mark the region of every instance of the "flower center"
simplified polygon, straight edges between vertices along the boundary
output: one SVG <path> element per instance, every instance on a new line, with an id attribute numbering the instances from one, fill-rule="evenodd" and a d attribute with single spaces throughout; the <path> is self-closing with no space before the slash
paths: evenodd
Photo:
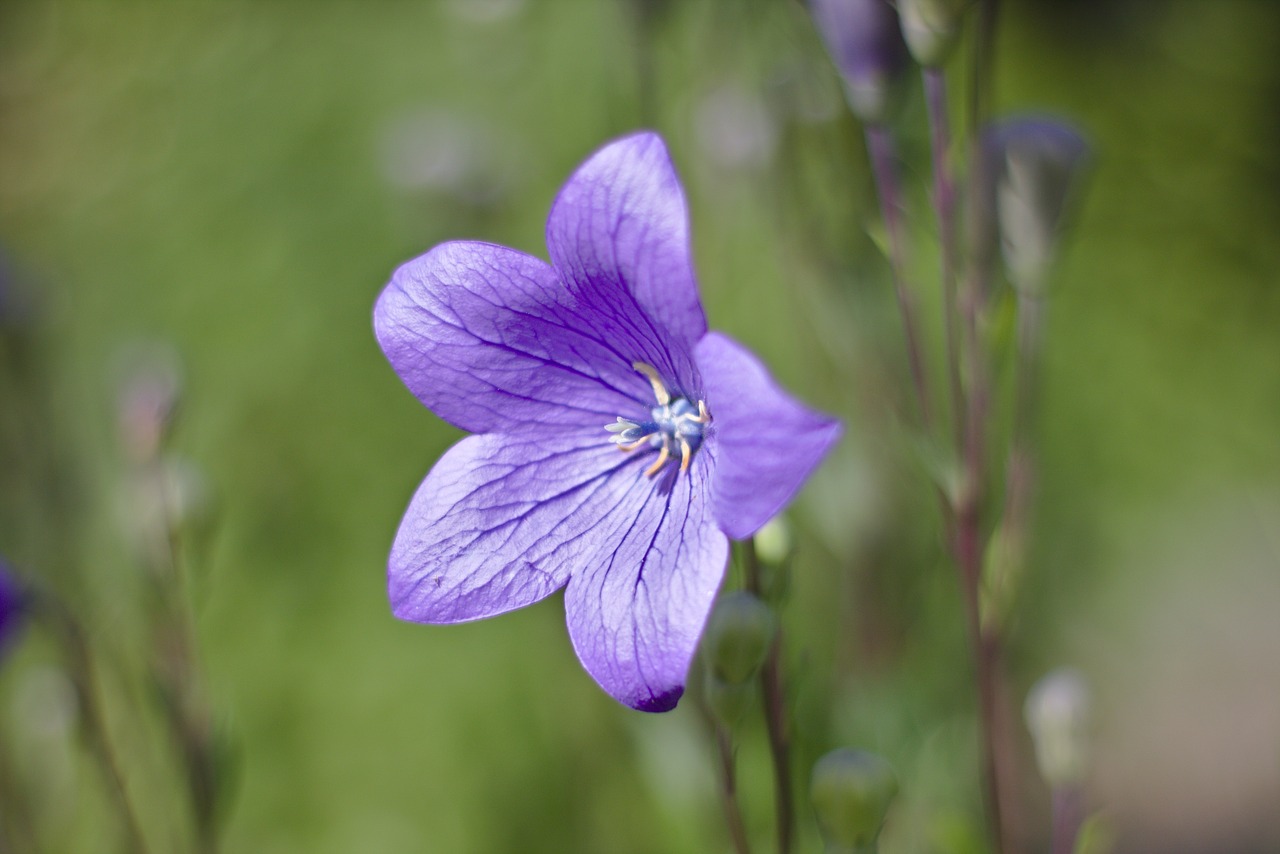
<path id="1" fill-rule="evenodd" d="M 651 478 L 660 471 L 667 462 L 678 454 L 681 460 L 680 471 L 685 472 L 703 440 L 705 426 L 710 423 L 711 417 L 704 402 L 700 400 L 695 404 L 685 397 L 672 397 L 656 370 L 646 363 L 634 362 L 633 367 L 648 378 L 653 388 L 657 405 L 650 408 L 650 420 L 636 421 L 619 416 L 615 422 L 604 428 L 614 434 L 610 440 L 623 451 L 628 452 L 647 447 L 659 450 L 657 459 L 644 473 Z"/>

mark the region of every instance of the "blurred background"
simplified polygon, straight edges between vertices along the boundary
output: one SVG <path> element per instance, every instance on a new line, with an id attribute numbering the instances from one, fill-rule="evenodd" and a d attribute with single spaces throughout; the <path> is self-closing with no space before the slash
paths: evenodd
<path id="1" fill-rule="evenodd" d="M 151 851 L 186 851 L 192 820 L 154 681 L 154 584 L 137 534 L 154 510 L 131 476 L 127 403 L 135 369 L 181 388 L 164 491 L 187 515 L 177 547 L 194 637 L 183 666 L 196 672 L 216 759 L 221 847 L 230 852 L 727 852 L 714 783 L 713 753 L 693 696 L 665 717 L 620 708 L 581 671 L 565 634 L 560 597 L 491 621 L 445 628 L 395 622 L 384 593 L 385 556 L 407 500 L 434 460 L 459 437 L 404 390 L 371 336 L 371 305 L 395 266 L 448 238 L 482 238 L 544 256 L 544 217 L 562 180 L 603 141 L 645 125 L 663 133 L 687 187 L 700 281 L 710 321 L 759 352 L 789 390 L 846 420 L 846 440 L 789 513 L 798 551 L 785 618 L 798 777 L 827 749 L 849 743 L 886 755 L 903 781 L 883 842 L 886 852 L 983 852 L 972 681 L 954 571 L 945 558 L 931 486 L 914 456 L 906 368 L 860 127 L 846 114 L 836 73 L 800 3 L 444 0 L 412 3 L 8 3 L 0 6 L 0 394 L 0 556 L 81 616 L 103 698 L 101 711 Z M 1048 669 L 1073 664 L 1094 687 L 1090 799 L 1117 851 L 1280 851 L 1280 18 L 1267 1 L 1005 0 L 997 46 L 996 112 L 1053 112 L 1082 127 L 1095 149 L 1086 189 L 1050 290 L 1037 442 L 1041 465 L 1031 557 L 1008 634 L 1013 704 Z M 24 812 L 5 816 L 46 851 L 126 850 L 127 842 L 78 721 L 83 715 L 54 634 L 32 621 L 0 661 L 0 771 Z M 916 281 L 936 291 L 927 129 L 917 80 L 898 113 Z M 745 728 L 740 755 L 744 809 L 761 851 L 771 835 L 770 776 L 761 727 Z M 1047 794 L 1026 759 L 1023 833 L 1039 851 L 1047 838 Z M 931 295 L 927 348 L 940 368 L 941 327 Z M 951 64 L 957 117 L 966 70 L 963 52 Z M 808 810 L 801 810 L 801 851 L 819 847 Z"/>

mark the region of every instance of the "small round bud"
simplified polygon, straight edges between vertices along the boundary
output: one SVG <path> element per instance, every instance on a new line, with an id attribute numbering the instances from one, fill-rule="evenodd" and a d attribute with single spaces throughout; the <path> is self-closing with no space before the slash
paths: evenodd
<path id="1" fill-rule="evenodd" d="M 848 748 L 841 748 L 826 754 L 814 764 L 811 780 L 811 798 L 823 836 L 829 846 L 838 850 L 860 851 L 870 849 L 880 833 L 888 808 L 898 792 L 898 781 L 892 766 L 878 755 Z"/>
<path id="2" fill-rule="evenodd" d="M 961 21 L 961 11 L 954 0 L 897 0 L 897 6 L 906 43 L 916 61 L 925 66 L 938 66 L 945 60 L 958 39 Z"/>
<path id="3" fill-rule="evenodd" d="M 726 682 L 716 677 L 714 673 L 708 673 L 704 683 L 704 695 L 707 707 L 717 721 L 727 727 L 732 728 L 738 724 L 752 707 L 759 692 L 758 684 L 753 681 L 734 683 Z"/>
<path id="4" fill-rule="evenodd" d="M 763 663 L 775 636 L 777 628 L 773 611 L 755 596 L 745 591 L 736 591 L 719 597 L 707 624 L 702 643 L 703 654 L 711 676 L 730 684 L 741 684 L 751 679 Z"/>
<path id="5" fill-rule="evenodd" d="M 1082 783 L 1087 770 L 1087 748 L 1090 711 L 1090 693 L 1082 675 L 1073 669 L 1065 668 L 1051 672 L 1034 685 L 1027 697 L 1024 709 L 1025 719 L 1034 741 L 1037 763 L 1044 778 L 1052 788 Z"/>
<path id="6" fill-rule="evenodd" d="M 757 557 L 765 564 L 780 565 L 790 560 L 794 553 L 794 540 L 790 526 L 784 516 L 779 515 L 770 520 L 755 534 L 754 539 Z"/>
<path id="7" fill-rule="evenodd" d="M 844 81 L 847 101 L 855 115 L 864 123 L 879 124 L 888 118 L 897 93 L 897 84 L 910 61 L 896 12 L 886 0 L 810 0 L 810 8 L 816 24 Z"/>
<path id="8" fill-rule="evenodd" d="M 789 593 L 791 576 L 791 561 L 795 552 L 794 541 L 789 524 L 783 516 L 777 516 L 754 535 L 754 544 L 759 566 L 759 594 L 764 601 L 775 606 L 784 601 Z"/>

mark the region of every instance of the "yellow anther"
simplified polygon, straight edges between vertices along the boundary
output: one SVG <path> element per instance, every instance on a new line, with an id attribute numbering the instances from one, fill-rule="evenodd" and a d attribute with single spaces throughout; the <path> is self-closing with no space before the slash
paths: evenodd
<path id="1" fill-rule="evenodd" d="M 632 451 L 648 443 L 654 434 L 650 434 L 639 439 L 631 443 L 625 444 L 618 444 L 619 450 L 626 452 Z"/>
<path id="2" fill-rule="evenodd" d="M 660 405 L 665 406 L 669 404 L 671 399 L 670 394 L 655 368 L 645 363 L 637 361 L 633 363 L 633 368 L 647 377 L 651 383 L 657 401 Z"/>
<path id="3" fill-rule="evenodd" d="M 707 409 L 704 401 L 699 400 L 698 404 L 699 414 L 697 418 L 691 419 L 701 424 L 706 424 L 710 422 L 711 418 Z"/>
<path id="4" fill-rule="evenodd" d="M 665 464 L 669 458 L 669 452 L 665 444 L 661 447 L 659 455 L 654 464 L 644 472 L 647 477 L 653 477 Z"/>
<path id="5" fill-rule="evenodd" d="M 679 440 L 681 448 L 681 462 L 680 471 L 683 473 L 688 471 L 692 455 L 692 448 L 687 440 L 682 437 Z"/>

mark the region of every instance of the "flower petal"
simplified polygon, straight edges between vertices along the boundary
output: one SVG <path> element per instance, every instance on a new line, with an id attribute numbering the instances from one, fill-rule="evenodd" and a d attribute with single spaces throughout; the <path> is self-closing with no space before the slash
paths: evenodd
<path id="1" fill-rule="evenodd" d="M 733 539 L 744 539 L 752 535 L 787 504 L 841 434 L 840 422 L 802 405 L 776 385 L 765 368 L 751 353 L 727 336 L 713 332 L 704 337 L 695 350 L 711 414 L 717 454 L 713 486 L 716 501 L 715 514 L 720 527 Z"/>
<path id="2" fill-rule="evenodd" d="M 549 264 L 502 246 L 475 242 L 451 242 L 439 246 L 400 267 L 379 298 L 374 311 L 375 335 L 397 373 L 419 400 L 443 419 L 469 432 L 514 432 L 535 424 L 601 425 L 652 400 L 647 381 L 631 367 L 636 356 L 618 351 L 603 340 L 594 324 L 580 315 L 576 302 Z"/>
<path id="3" fill-rule="evenodd" d="M 687 210 L 683 191 L 662 139 L 653 133 L 640 133 L 616 141 L 599 150 L 569 178 L 554 203 L 547 223 L 547 243 L 553 265 L 562 274 L 573 293 L 600 315 L 601 330 L 615 341 L 690 393 L 698 386 L 689 355 L 707 328 L 692 266 Z"/>
<path id="4" fill-rule="evenodd" d="M 627 499 L 625 490 L 643 468 L 644 459 L 622 454 L 601 435 L 564 433 L 551 436 L 481 434 L 464 438 L 441 457 L 418 489 L 403 519 L 393 545 L 388 568 L 389 599 L 396 617 L 422 623 L 452 623 L 492 616 L 536 602 L 565 585 L 571 571 L 598 557 L 603 530 L 617 528 L 616 508 Z"/>
<path id="5" fill-rule="evenodd" d="M 714 465 L 708 448 L 704 448 L 688 472 L 678 474 L 672 465 L 654 481 L 637 471 L 617 474 L 616 481 L 634 479 L 602 534 L 611 544 L 596 559 L 577 568 L 566 589 L 565 602 L 569 632 L 580 661 L 602 688 L 623 704 L 643 711 L 660 712 L 673 708 L 681 696 L 687 672 L 727 564 L 728 540 L 715 526 L 709 489 Z"/>

